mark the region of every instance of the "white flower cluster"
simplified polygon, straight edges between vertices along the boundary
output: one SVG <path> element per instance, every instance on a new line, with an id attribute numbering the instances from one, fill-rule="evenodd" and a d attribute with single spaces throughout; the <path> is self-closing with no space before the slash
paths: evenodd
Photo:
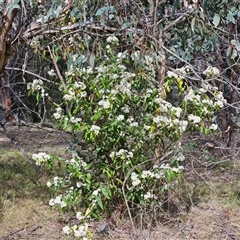
<path id="1" fill-rule="evenodd" d="M 97 66 L 99 67 L 95 67 L 95 71 L 96 70 L 98 74 L 96 78 L 100 78 L 98 77 L 102 76 L 102 74 L 107 72 L 107 70 L 108 70 L 106 66 Z"/>
<path id="2" fill-rule="evenodd" d="M 81 213 L 83 212 L 77 212 L 76 214 L 76 218 L 80 221 L 84 219 L 85 218 L 83 214 Z"/>
<path id="3" fill-rule="evenodd" d="M 120 109 L 125 113 L 130 113 L 130 109 L 129 106 L 125 105 Z"/>
<path id="4" fill-rule="evenodd" d="M 94 72 L 92 67 L 88 66 L 87 68 L 82 68 L 80 74 L 83 73 L 89 74 L 93 74 L 93 72 Z M 83 79 L 86 79 L 84 76 Z"/>
<path id="5" fill-rule="evenodd" d="M 180 107 L 175 107 L 169 102 L 165 100 L 160 97 L 157 97 L 154 101 L 155 103 L 159 105 L 159 111 L 158 115 L 153 116 L 152 119 L 154 123 L 155 123 L 157 127 L 168 126 L 168 128 L 170 128 L 174 127 L 176 131 L 180 130 L 180 133 L 182 133 L 187 130 L 186 129 L 188 125 L 188 122 L 184 120 L 181 120 L 181 116 L 182 110 Z"/>
<path id="6" fill-rule="evenodd" d="M 97 196 L 99 194 L 100 190 L 101 189 L 97 189 L 93 191 L 91 195 L 93 196 Z"/>
<path id="7" fill-rule="evenodd" d="M 77 182 L 76 185 L 77 188 L 80 188 L 86 186 L 86 184 L 82 182 Z"/>
<path id="8" fill-rule="evenodd" d="M 49 204 L 51 206 L 59 205 L 62 209 L 63 208 L 67 206 L 66 202 L 64 201 L 62 195 L 61 194 L 59 195 L 55 198 L 50 199 Z"/>
<path id="9" fill-rule="evenodd" d="M 148 66 L 152 66 L 154 62 L 154 60 L 153 56 L 147 55 L 144 56 L 145 62 Z"/>
<path id="10" fill-rule="evenodd" d="M 90 131 L 94 132 L 96 136 L 97 135 L 98 135 L 100 131 L 100 127 L 96 125 L 92 125 Z"/>
<path id="11" fill-rule="evenodd" d="M 220 73 L 218 68 L 210 66 L 206 67 L 208 68 L 202 73 L 206 76 L 209 77 L 213 77 L 219 75 Z"/>
<path id="12" fill-rule="evenodd" d="M 121 121 L 123 121 L 125 117 L 124 116 L 124 115 L 119 114 L 121 115 L 117 116 L 116 120 L 120 122 Z"/>
<path id="13" fill-rule="evenodd" d="M 191 115 L 188 115 L 188 120 L 194 122 L 192 123 L 196 124 L 201 122 L 201 118 L 198 116 L 194 116 L 193 114 L 189 114 Z"/>
<path id="14" fill-rule="evenodd" d="M 183 153 L 183 149 L 181 145 L 181 143 L 179 140 L 178 144 L 175 145 L 173 149 L 175 150 L 173 151 L 177 153 L 171 158 L 173 161 L 182 162 L 185 160 L 185 157 Z"/>
<path id="15" fill-rule="evenodd" d="M 218 125 L 214 124 L 212 124 L 209 128 L 209 129 L 214 131 L 218 129 Z"/>
<path id="16" fill-rule="evenodd" d="M 132 186 L 134 187 L 138 186 L 141 182 L 141 181 L 138 176 L 139 175 L 134 172 L 132 172 L 131 177 L 132 182 Z"/>
<path id="17" fill-rule="evenodd" d="M 79 123 L 83 120 L 82 119 L 77 117 L 72 116 L 69 121 L 69 122 L 74 124 Z"/>
<path id="18" fill-rule="evenodd" d="M 138 127 L 139 125 L 140 124 L 136 121 L 134 119 L 131 115 L 127 120 L 127 123 L 129 123 L 129 126 L 132 127 Z"/>
<path id="19" fill-rule="evenodd" d="M 215 96 L 216 102 L 215 101 L 214 106 L 217 106 L 221 108 L 225 106 L 224 105 L 227 101 L 224 97 L 222 92 L 218 92 Z"/>
<path id="20" fill-rule="evenodd" d="M 65 101 L 69 101 L 76 100 L 76 98 L 74 90 L 72 88 L 68 90 L 67 94 L 64 95 L 63 98 Z"/>
<path id="21" fill-rule="evenodd" d="M 64 181 L 63 182 L 63 178 L 56 176 L 53 178 L 53 183 L 49 181 L 45 184 L 49 187 L 51 187 L 53 184 L 54 187 L 58 187 L 62 185 Z"/>
<path id="22" fill-rule="evenodd" d="M 143 170 L 141 173 L 137 174 L 136 172 L 132 172 L 131 176 L 132 186 L 133 188 L 141 184 L 142 182 L 144 185 L 144 181 L 147 181 L 151 179 L 155 179 L 156 181 L 162 178 L 164 178 L 166 169 L 167 170 L 170 170 L 176 173 L 183 171 L 184 167 L 180 165 L 181 166 L 175 167 L 169 167 L 171 166 L 167 163 L 168 164 L 163 164 L 159 166 L 157 165 L 155 165 L 153 170 L 152 171 L 148 170 Z M 182 161 L 186 158 L 182 155 L 184 154 L 179 154 L 174 158 L 177 160 Z M 154 198 L 153 195 L 152 198 Z"/>
<path id="23" fill-rule="evenodd" d="M 79 81 L 74 83 L 74 87 L 77 89 L 84 90 L 86 89 L 86 85 L 82 82 Z"/>
<path id="24" fill-rule="evenodd" d="M 176 68 L 176 70 L 182 74 L 186 75 L 187 74 L 191 71 L 189 66 L 185 65 L 187 66 L 184 66 L 180 68 Z"/>
<path id="25" fill-rule="evenodd" d="M 185 168 L 183 166 L 173 167 L 171 167 L 168 163 L 164 164 L 166 163 L 163 164 L 158 168 L 166 170 L 170 170 L 176 173 L 182 172 L 181 171 Z"/>
<path id="26" fill-rule="evenodd" d="M 201 86 L 202 87 L 197 90 L 201 93 L 205 93 L 209 90 L 216 91 L 217 89 L 218 88 L 214 87 L 207 83 L 202 83 Z"/>
<path id="27" fill-rule="evenodd" d="M 55 109 L 56 111 L 53 115 L 53 117 L 57 120 L 61 118 L 62 116 L 62 108 L 58 107 Z"/>
<path id="28" fill-rule="evenodd" d="M 82 82 L 78 81 L 74 83 L 72 87 L 69 88 L 67 92 L 63 97 L 63 99 L 67 101 L 76 100 L 80 97 L 81 98 L 85 98 L 87 96 L 87 92 L 85 91 L 86 87 L 86 85 Z"/>
<path id="29" fill-rule="evenodd" d="M 85 225 L 81 225 L 79 226 L 75 225 L 70 227 L 66 225 L 63 229 L 64 234 L 70 235 L 72 232 L 76 238 L 82 237 L 80 238 L 83 240 L 88 240 L 87 236 L 87 232 L 88 226 L 86 223 Z"/>
<path id="30" fill-rule="evenodd" d="M 131 58 L 133 61 L 139 61 L 137 60 L 141 59 L 142 55 L 142 52 L 140 51 L 134 51 L 133 53 L 132 51 Z"/>
<path id="31" fill-rule="evenodd" d="M 209 91 L 213 93 L 214 93 L 213 101 L 212 99 L 204 99 L 203 98 L 202 103 L 206 104 L 210 106 L 218 107 L 222 108 L 227 101 L 224 97 L 222 92 L 218 90 L 218 88 L 209 84 L 202 84 L 202 88 L 199 89 L 200 92 L 205 92 Z"/>
<path id="32" fill-rule="evenodd" d="M 184 133 L 186 131 L 188 124 L 188 122 L 184 120 L 180 121 L 179 122 L 179 127 L 180 133 Z M 178 120 L 177 118 L 176 120 Z"/>
<path id="33" fill-rule="evenodd" d="M 41 48 L 41 40 L 43 39 L 43 35 L 40 35 L 33 37 L 30 43 L 30 45 L 33 49 L 37 49 Z"/>
<path id="34" fill-rule="evenodd" d="M 169 113 L 169 111 L 174 112 L 175 116 L 179 118 L 181 116 L 182 110 L 180 107 L 175 107 L 169 102 L 165 100 L 160 97 L 157 97 L 154 101 L 155 103 L 159 105 L 160 109 L 159 110 L 163 113 Z"/>
<path id="35" fill-rule="evenodd" d="M 100 106 L 104 109 L 109 109 L 111 105 L 108 99 L 103 99 L 99 101 L 98 104 Z"/>
<path id="36" fill-rule="evenodd" d="M 179 78 L 178 74 L 177 74 L 174 72 L 169 70 L 168 72 L 167 70 L 167 77 L 172 78 L 178 79 Z"/>
<path id="37" fill-rule="evenodd" d="M 106 42 L 109 43 L 118 43 L 119 41 L 119 40 L 116 36 L 112 35 L 108 37 L 107 36 Z"/>
<path id="38" fill-rule="evenodd" d="M 190 88 L 187 94 L 186 96 L 185 94 L 184 101 L 188 102 L 187 101 L 195 102 L 198 106 L 201 102 L 201 96 L 195 93 L 192 88 Z"/>
<path id="39" fill-rule="evenodd" d="M 59 207 L 64 208 L 66 207 L 68 202 L 73 202 L 75 200 L 74 193 L 74 188 L 73 186 L 69 188 L 65 191 L 64 197 L 62 194 L 59 195 L 55 198 L 50 199 L 49 204 L 50 206 L 54 206 L 58 205 Z M 59 188 L 65 184 L 69 182 L 69 181 L 65 179 L 63 181 L 63 178 L 55 177 L 53 183 L 54 186 L 58 188 Z M 47 182 L 47 186 L 51 187 L 52 185 L 52 183 L 51 182 Z"/>
<path id="40" fill-rule="evenodd" d="M 126 51 L 122 52 L 119 52 L 117 55 L 117 62 L 122 62 L 122 60 L 127 58 L 128 56 L 128 52 Z"/>
<path id="41" fill-rule="evenodd" d="M 113 159 L 113 158 L 117 158 L 118 157 L 122 159 L 131 158 L 133 158 L 133 152 L 131 151 L 129 151 L 125 149 L 120 149 L 120 150 L 116 152 L 114 151 L 111 152 L 109 156 Z"/>
<path id="42" fill-rule="evenodd" d="M 72 164 L 70 165 L 74 166 L 78 167 L 78 169 L 86 169 L 87 163 L 80 158 L 76 156 L 69 160 L 66 160 L 67 165 L 68 164 Z"/>
<path id="43" fill-rule="evenodd" d="M 164 125 L 170 125 L 172 123 L 172 119 L 171 119 L 166 116 L 159 115 L 155 117 L 153 117 L 153 122 L 154 122 L 156 123 L 158 127 Z"/>
<path id="44" fill-rule="evenodd" d="M 213 112 L 213 108 L 218 107 L 218 108 L 222 108 L 226 102 L 226 100 L 223 95 L 223 93 L 217 90 L 217 88 L 212 86 L 208 84 L 204 84 L 201 88 L 195 91 L 191 88 L 187 94 L 184 98 L 185 103 L 186 102 L 188 101 L 192 103 L 196 106 L 201 106 L 203 111 L 202 112 L 206 114 L 211 114 L 210 110 L 211 108 Z M 211 100 L 210 98 L 206 96 L 206 92 L 209 91 L 211 91 L 214 95 Z M 192 116 L 189 117 L 192 118 Z M 201 95 L 204 94 L 203 96 Z"/>
<path id="45" fill-rule="evenodd" d="M 154 173 L 148 170 L 143 170 L 141 176 L 143 179 L 148 178 L 153 178 L 155 176 Z"/>
<path id="46" fill-rule="evenodd" d="M 52 68 L 51 70 L 47 72 L 49 76 L 53 77 L 57 75 L 56 74 L 54 70 Z"/>
<path id="47" fill-rule="evenodd" d="M 181 79 L 190 72 L 190 70 L 189 66 L 183 66 L 185 67 L 177 68 L 176 67 L 176 72 L 170 71 L 171 70 L 167 71 L 167 74 L 166 74 L 168 78 Z M 178 73 L 180 74 L 177 74 Z"/>
<path id="48" fill-rule="evenodd" d="M 74 46 L 79 45 L 80 41 L 81 43 L 83 39 L 82 36 L 78 33 L 74 33 L 76 34 L 70 35 L 72 36 L 68 38 L 68 40 L 70 44 L 70 45 L 74 44 L 76 45 Z"/>
<path id="49" fill-rule="evenodd" d="M 51 159 L 51 157 L 47 154 L 45 152 L 41 152 L 37 154 L 33 154 L 32 157 L 34 161 L 35 159 L 36 165 L 40 166 L 42 163 L 43 163 Z"/>
<path id="50" fill-rule="evenodd" d="M 156 195 L 151 193 L 148 191 L 147 193 L 143 195 L 143 198 L 146 200 L 153 199 L 157 199 L 157 196 Z"/>
<path id="51" fill-rule="evenodd" d="M 131 97 L 131 84 L 126 80 L 128 79 L 122 79 L 119 85 L 118 83 L 113 90 L 110 92 L 115 95 L 119 93 L 121 93 L 128 96 L 129 97 Z M 126 78 L 130 76 L 129 75 L 127 76 L 126 77 Z"/>
<path id="52" fill-rule="evenodd" d="M 159 179 L 164 176 L 163 173 L 155 172 L 157 173 L 153 172 L 152 172 L 148 170 L 144 170 L 143 172 L 142 170 L 142 173 L 138 175 L 138 174 L 134 172 L 133 171 L 131 175 L 132 187 L 135 187 L 141 184 L 142 181 L 145 180 L 153 179 L 154 178 Z"/>
<path id="53" fill-rule="evenodd" d="M 27 90 L 31 90 L 33 92 L 43 89 L 43 81 L 40 79 L 34 79 L 33 82 L 29 82 L 27 85 Z"/>

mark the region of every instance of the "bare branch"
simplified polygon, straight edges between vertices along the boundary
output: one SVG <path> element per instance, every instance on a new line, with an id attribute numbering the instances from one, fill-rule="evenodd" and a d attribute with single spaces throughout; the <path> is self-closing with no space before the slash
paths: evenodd
<path id="1" fill-rule="evenodd" d="M 54 82 L 39 75 L 29 71 L 25 69 L 25 71 L 24 69 L 18 68 L 7 67 L 4 69 L 8 70 L 12 70 L 21 71 L 23 72 L 23 69 L 24 71 L 24 73 L 37 77 L 35 78 L 37 78 L 50 83 L 55 85 L 59 85 L 56 83 L 54 83 Z"/>
<path id="2" fill-rule="evenodd" d="M 57 75 L 61 82 L 64 90 L 66 91 L 66 86 L 63 76 L 61 74 L 55 59 L 55 55 L 54 54 L 51 50 L 49 46 L 48 45 L 48 50 L 50 54 L 52 60 L 57 73 Z"/>

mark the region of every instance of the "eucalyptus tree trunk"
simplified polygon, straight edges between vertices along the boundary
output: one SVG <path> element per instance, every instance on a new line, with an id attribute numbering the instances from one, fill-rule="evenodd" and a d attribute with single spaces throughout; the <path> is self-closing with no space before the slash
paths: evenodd
<path id="1" fill-rule="evenodd" d="M 17 9 L 14 9 L 10 12 L 8 8 L 6 7 L 5 8 L 1 17 L 0 28 L 0 91 L 1 107 L 2 111 L 5 111 L 5 116 L 7 120 L 12 120 L 14 119 L 12 114 L 11 113 L 12 102 L 9 91 L 9 76 L 5 69 L 6 65 L 7 65 L 10 58 L 13 54 L 14 53 L 14 49 L 12 46 L 12 41 L 14 37 L 11 33 L 12 33 L 11 29 L 12 31 L 13 22 L 17 14 Z M 11 1 L 7 1 L 6 6 L 8 5 L 12 3 Z"/>

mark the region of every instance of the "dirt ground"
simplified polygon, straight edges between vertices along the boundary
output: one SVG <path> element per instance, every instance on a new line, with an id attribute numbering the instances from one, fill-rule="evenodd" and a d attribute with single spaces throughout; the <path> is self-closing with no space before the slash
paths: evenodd
<path id="1" fill-rule="evenodd" d="M 89 225 L 90 230 L 97 233 L 92 239 L 114 239 L 125 240 L 129 239 L 150 240 L 179 240 L 184 239 L 215 240 L 236 240 L 240 239 L 240 169 L 237 154 L 234 161 L 230 160 L 221 162 L 219 158 L 215 156 L 216 154 L 201 147 L 196 143 L 197 150 L 189 150 L 189 158 L 185 168 L 190 170 L 184 176 L 181 187 L 176 191 L 180 199 L 178 211 L 174 216 L 169 216 L 168 220 L 161 221 L 154 227 L 142 229 L 136 227 L 133 229 L 128 219 L 122 219 L 110 230 L 98 234 L 98 229 L 105 225 L 104 221 L 98 222 L 94 222 Z M 53 193 L 46 186 L 46 181 L 53 176 L 51 172 L 43 171 L 36 173 L 17 147 L 7 138 L 3 132 L 0 132 L 0 240 L 5 240 L 36 239 L 40 240 L 67 239 L 75 239 L 68 236 L 64 236 L 62 232 L 62 227 L 71 220 L 73 216 L 61 214 L 57 211 L 49 207 L 48 202 Z M 29 155 L 42 151 L 66 157 L 71 156 L 67 150 L 68 145 L 67 142 L 70 138 L 70 134 L 64 134 L 51 128 L 21 127 L 9 127 L 9 132 L 20 141 L 22 149 Z M 134 230 L 137 233 L 133 235 Z"/>

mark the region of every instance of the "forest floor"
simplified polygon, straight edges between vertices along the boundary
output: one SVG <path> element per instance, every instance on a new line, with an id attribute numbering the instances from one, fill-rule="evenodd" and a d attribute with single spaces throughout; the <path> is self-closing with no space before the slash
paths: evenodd
<path id="1" fill-rule="evenodd" d="M 147 240 L 176 240 L 180 239 L 223 240 L 240 240 L 240 157 L 236 152 L 234 156 L 216 145 L 203 140 L 198 136 L 191 135 L 186 141 L 186 151 L 185 172 L 177 189 L 176 189 L 172 198 L 175 203 L 174 210 L 170 208 L 165 218 L 154 227 L 143 228 L 135 227 L 135 237 L 133 237 L 133 229 L 130 223 L 126 218 L 118 219 L 113 230 L 97 234 L 97 230 L 103 226 L 104 221 L 91 223 L 89 229 L 96 233 L 92 239 L 109 239 L 128 240 L 132 239 Z M 49 200 L 53 195 L 46 185 L 47 181 L 57 174 L 44 169 L 36 173 L 32 167 L 15 145 L 0 131 L 0 240 L 17 240 L 24 239 L 51 240 L 56 239 L 60 240 L 75 239 L 62 234 L 62 228 L 73 216 L 60 213 L 48 205 Z M 49 128 L 23 127 L 11 126 L 8 131 L 19 140 L 23 149 L 29 156 L 42 151 L 70 158 L 70 154 L 67 150 L 67 141 L 71 136 Z"/>

